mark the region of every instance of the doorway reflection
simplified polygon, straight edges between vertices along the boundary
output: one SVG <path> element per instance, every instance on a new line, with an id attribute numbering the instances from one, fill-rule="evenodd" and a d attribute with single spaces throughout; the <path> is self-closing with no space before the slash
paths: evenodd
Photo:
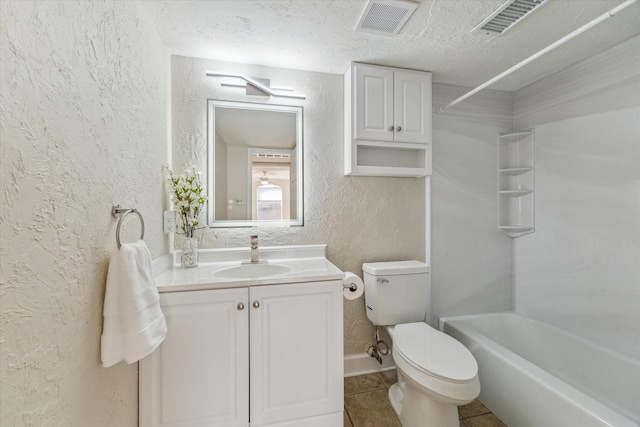
<path id="1" fill-rule="evenodd" d="M 252 201 L 252 208 L 251 219 L 261 221 L 272 221 L 276 222 L 287 221 L 292 218 L 292 207 L 296 208 L 292 200 L 294 195 L 291 190 L 294 170 L 292 166 L 292 157 L 291 153 L 261 152 L 256 151 L 251 154 L 251 168 L 252 196 L 248 199 Z"/>

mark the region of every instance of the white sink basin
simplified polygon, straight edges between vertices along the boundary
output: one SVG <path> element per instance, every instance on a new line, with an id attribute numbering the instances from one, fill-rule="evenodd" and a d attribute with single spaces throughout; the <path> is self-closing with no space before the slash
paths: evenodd
<path id="1" fill-rule="evenodd" d="M 274 276 L 290 272 L 292 268 L 285 265 L 264 263 L 266 264 L 244 264 L 219 270 L 214 273 L 214 277 L 229 278 L 254 278 Z"/>

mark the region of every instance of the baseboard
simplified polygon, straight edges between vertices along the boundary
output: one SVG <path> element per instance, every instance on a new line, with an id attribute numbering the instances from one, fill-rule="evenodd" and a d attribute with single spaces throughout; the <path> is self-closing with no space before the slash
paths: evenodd
<path id="1" fill-rule="evenodd" d="M 355 354 L 344 356 L 344 377 L 348 377 L 384 371 L 395 369 L 394 361 L 391 355 L 382 356 L 383 361 L 382 365 L 374 358 L 365 353 Z"/>

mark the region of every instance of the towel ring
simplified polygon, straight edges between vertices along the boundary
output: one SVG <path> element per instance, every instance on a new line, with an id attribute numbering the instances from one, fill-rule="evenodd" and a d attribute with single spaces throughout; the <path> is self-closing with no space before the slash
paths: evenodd
<path id="1" fill-rule="evenodd" d="M 134 208 L 128 209 L 124 208 L 120 208 L 120 205 L 114 205 L 112 209 L 112 213 L 114 217 L 119 217 L 119 219 L 116 230 L 116 239 L 117 245 L 119 249 L 121 248 L 120 233 L 121 226 L 125 217 L 130 213 L 136 213 L 139 218 L 141 226 L 141 232 L 140 239 L 142 240 L 144 237 L 144 229 L 145 231 L 143 216 Z"/>

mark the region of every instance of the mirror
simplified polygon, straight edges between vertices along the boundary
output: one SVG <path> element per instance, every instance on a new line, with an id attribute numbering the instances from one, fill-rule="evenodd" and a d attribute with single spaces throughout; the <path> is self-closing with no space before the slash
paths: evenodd
<path id="1" fill-rule="evenodd" d="M 213 227 L 296 226 L 303 226 L 303 146 L 302 137 L 303 107 L 216 100 L 208 100 L 208 141 L 207 145 L 208 159 L 208 223 Z"/>

